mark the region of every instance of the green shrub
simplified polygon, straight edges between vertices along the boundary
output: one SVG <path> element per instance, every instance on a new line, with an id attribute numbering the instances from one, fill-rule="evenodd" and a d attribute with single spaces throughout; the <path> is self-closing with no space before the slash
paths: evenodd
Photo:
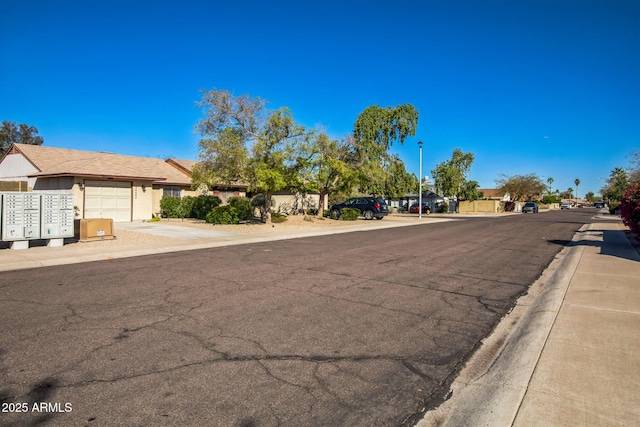
<path id="1" fill-rule="evenodd" d="M 281 223 L 287 220 L 287 217 L 284 215 L 278 212 L 272 212 L 271 215 L 271 222 L 274 223 Z"/>
<path id="2" fill-rule="evenodd" d="M 193 207 L 196 201 L 196 197 L 190 196 L 184 196 L 180 201 L 180 212 L 182 217 L 192 218 L 196 217 L 193 211 Z"/>
<path id="3" fill-rule="evenodd" d="M 241 221 L 237 210 L 233 207 L 229 205 L 223 206 L 216 206 L 207 214 L 205 219 L 207 223 L 216 224 L 237 224 Z"/>
<path id="4" fill-rule="evenodd" d="M 162 220 L 158 217 L 154 216 L 150 219 L 150 222 L 159 222 Z"/>
<path id="5" fill-rule="evenodd" d="M 307 210 L 307 215 L 312 216 L 317 216 L 318 212 L 318 209 L 316 208 L 312 208 Z"/>
<path id="6" fill-rule="evenodd" d="M 255 208 L 252 204 L 250 199 L 246 197 L 232 197 L 228 199 L 228 204 L 236 209 L 241 220 L 249 220 L 254 218 L 254 214 Z"/>
<path id="7" fill-rule="evenodd" d="M 437 207 L 437 213 L 446 213 L 449 211 L 449 207 L 448 203 L 444 202 L 442 203 L 440 203 Z"/>
<path id="8" fill-rule="evenodd" d="M 550 195 L 548 194 L 543 197 L 541 203 L 542 201 L 542 204 L 550 205 L 556 203 L 561 203 L 561 199 L 558 197 L 554 195 Z"/>
<path id="9" fill-rule="evenodd" d="M 215 208 L 221 204 L 221 199 L 216 196 L 202 195 L 195 198 L 193 205 L 192 211 L 195 218 L 200 219 L 206 219 L 207 215 Z"/>
<path id="10" fill-rule="evenodd" d="M 181 217 L 180 214 L 180 198 L 175 196 L 166 196 L 161 198 L 160 202 L 161 216 L 167 218 L 177 218 Z"/>
<path id="11" fill-rule="evenodd" d="M 349 221 L 353 221 L 357 220 L 360 215 L 360 211 L 359 209 L 349 208 L 344 208 L 340 210 L 341 214 L 341 218 L 344 220 Z"/>
<path id="12" fill-rule="evenodd" d="M 616 214 L 616 211 L 620 205 L 620 202 L 616 200 L 610 200 L 609 203 L 609 210 L 612 215 Z"/>

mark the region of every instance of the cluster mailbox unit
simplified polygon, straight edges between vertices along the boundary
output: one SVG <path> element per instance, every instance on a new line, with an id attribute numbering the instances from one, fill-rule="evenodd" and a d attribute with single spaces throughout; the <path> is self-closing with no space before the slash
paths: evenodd
<path id="1" fill-rule="evenodd" d="M 11 249 L 25 249 L 29 247 L 29 241 L 39 239 L 47 240 L 47 246 L 62 246 L 66 237 L 74 237 L 74 210 L 73 195 L 69 193 L 10 192 L 1 194 L 2 201 L 1 206 L 1 221 L 0 225 L 2 240 L 11 242 Z"/>

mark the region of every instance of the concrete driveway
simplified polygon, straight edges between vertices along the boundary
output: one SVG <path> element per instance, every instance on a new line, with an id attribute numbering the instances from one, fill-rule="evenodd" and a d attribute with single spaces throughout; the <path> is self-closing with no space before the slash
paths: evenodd
<path id="1" fill-rule="evenodd" d="M 228 237 L 238 235 L 237 233 L 218 231 L 209 229 L 195 228 L 177 225 L 171 225 L 164 222 L 147 222 L 136 221 L 130 222 L 117 223 L 114 225 L 116 230 L 122 230 L 175 238 L 188 240 L 195 239 L 207 239 L 221 237 Z"/>

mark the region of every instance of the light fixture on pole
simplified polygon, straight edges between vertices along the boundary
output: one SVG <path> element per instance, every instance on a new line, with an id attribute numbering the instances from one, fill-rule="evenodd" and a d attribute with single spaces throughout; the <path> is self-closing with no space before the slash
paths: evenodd
<path id="1" fill-rule="evenodd" d="M 419 204 L 418 208 L 419 212 L 419 217 L 421 220 L 422 216 L 422 149 L 423 143 L 424 142 L 420 141 L 418 142 L 419 148 Z"/>

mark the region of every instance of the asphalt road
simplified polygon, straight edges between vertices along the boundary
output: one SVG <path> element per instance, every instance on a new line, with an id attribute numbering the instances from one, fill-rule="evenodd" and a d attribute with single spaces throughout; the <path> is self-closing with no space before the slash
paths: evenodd
<path id="1" fill-rule="evenodd" d="M 427 407 L 439 405 L 460 366 L 585 222 L 589 222 L 595 210 L 583 209 L 491 218 L 476 218 L 398 228 L 306 238 L 3 273 L 0 277 L 0 425 L 129 426 L 167 425 L 230 426 L 385 426 L 412 425 Z"/>

